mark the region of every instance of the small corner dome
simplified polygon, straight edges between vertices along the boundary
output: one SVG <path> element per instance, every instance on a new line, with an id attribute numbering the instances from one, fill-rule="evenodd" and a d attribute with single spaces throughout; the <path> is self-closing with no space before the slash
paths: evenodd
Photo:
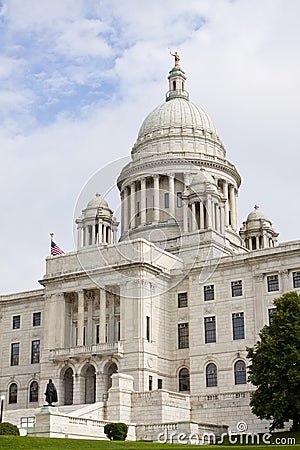
<path id="1" fill-rule="evenodd" d="M 202 168 L 203 169 L 200 169 L 198 173 L 194 175 L 190 184 L 190 189 L 195 192 L 199 192 L 201 190 L 206 190 L 206 185 L 208 182 L 211 186 L 215 186 L 215 182 L 212 176 L 208 173 Z"/>
<path id="2" fill-rule="evenodd" d="M 253 221 L 263 220 L 268 222 L 271 223 L 271 220 L 265 215 L 263 211 L 261 211 L 258 205 L 255 205 L 254 210 L 248 216 L 246 222 Z"/>
<path id="3" fill-rule="evenodd" d="M 88 202 L 86 209 L 96 209 L 100 207 L 108 208 L 108 203 L 103 199 L 99 193 L 96 193 L 96 196 Z"/>

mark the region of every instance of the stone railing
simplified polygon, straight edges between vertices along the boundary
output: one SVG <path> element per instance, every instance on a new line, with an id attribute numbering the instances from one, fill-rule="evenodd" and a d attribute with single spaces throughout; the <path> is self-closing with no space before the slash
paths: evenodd
<path id="1" fill-rule="evenodd" d="M 237 400 L 242 399 L 249 399 L 251 394 L 249 391 L 240 391 L 238 392 L 230 392 L 217 394 L 199 395 L 191 395 L 191 403 L 205 402 L 216 401 Z"/>
<path id="2" fill-rule="evenodd" d="M 123 356 L 123 344 L 120 342 L 107 342 L 109 343 L 104 343 L 88 345 L 83 346 L 69 347 L 65 348 L 51 349 L 49 359 L 51 361 L 60 360 L 70 358 L 74 358 L 83 356 L 85 357 L 89 356 L 91 357 L 99 355 L 107 355 L 118 354 L 119 356 Z"/>

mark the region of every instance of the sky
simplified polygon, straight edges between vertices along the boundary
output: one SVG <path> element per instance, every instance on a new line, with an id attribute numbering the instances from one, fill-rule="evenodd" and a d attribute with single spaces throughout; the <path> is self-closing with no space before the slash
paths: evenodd
<path id="1" fill-rule="evenodd" d="M 281 242 L 299 239 L 300 212 L 298 205 L 300 149 L 299 114 L 300 86 L 300 1 L 291 0 L 145 0 L 0 0 L 0 200 L 1 222 L 0 294 L 38 288 L 45 271 L 45 258 L 49 253 L 50 231 L 55 233 L 55 242 L 66 252 L 74 250 L 74 218 L 96 192 L 107 188 L 112 189 L 121 167 L 127 162 L 140 126 L 147 114 L 163 101 L 168 87 L 167 76 L 174 63 L 169 51 L 178 51 L 181 57 L 181 65 L 187 76 L 186 88 L 190 94 L 190 100 L 202 107 L 211 117 L 227 150 L 227 157 L 237 168 L 243 179 L 239 194 L 239 220 L 241 225 L 256 202 L 272 221 Z M 104 187 L 100 184 L 107 175 L 109 179 Z"/>

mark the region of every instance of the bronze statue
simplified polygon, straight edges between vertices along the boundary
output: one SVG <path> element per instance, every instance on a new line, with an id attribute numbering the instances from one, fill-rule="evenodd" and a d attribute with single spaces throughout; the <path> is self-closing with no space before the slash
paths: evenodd
<path id="1" fill-rule="evenodd" d="M 57 391 L 55 386 L 51 379 L 49 379 L 49 381 L 47 385 L 45 394 L 46 398 L 46 402 L 47 402 L 49 406 L 52 406 L 52 403 L 58 401 Z"/>
<path id="2" fill-rule="evenodd" d="M 177 52 L 176 50 L 175 53 L 172 53 L 170 50 L 170 53 L 173 57 L 174 55 L 175 61 L 175 66 L 179 66 L 180 57 L 178 53 Z"/>

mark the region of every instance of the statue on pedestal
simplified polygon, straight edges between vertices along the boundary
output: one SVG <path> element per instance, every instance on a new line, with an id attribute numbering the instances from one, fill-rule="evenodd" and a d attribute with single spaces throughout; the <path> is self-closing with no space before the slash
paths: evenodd
<path id="1" fill-rule="evenodd" d="M 46 400 L 49 406 L 52 406 L 52 403 L 58 401 L 57 391 L 55 386 L 51 379 L 49 379 L 49 381 L 47 385 L 45 394 Z"/>
<path id="2" fill-rule="evenodd" d="M 175 53 L 173 53 L 170 51 L 171 56 L 174 56 L 175 60 L 175 66 L 179 66 L 180 57 L 178 53 L 177 52 L 176 50 Z"/>

